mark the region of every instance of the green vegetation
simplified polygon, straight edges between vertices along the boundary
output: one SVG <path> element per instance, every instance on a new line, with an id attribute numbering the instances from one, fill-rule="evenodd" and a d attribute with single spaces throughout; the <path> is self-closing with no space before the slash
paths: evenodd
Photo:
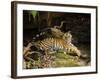
<path id="1" fill-rule="evenodd" d="M 52 64 L 53 67 L 70 67 L 81 66 L 77 63 L 79 62 L 79 58 L 75 56 L 71 56 L 67 54 L 61 53 L 56 53 L 56 58 L 54 62 Z"/>
<path id="2" fill-rule="evenodd" d="M 35 19 L 36 16 L 38 12 L 36 11 L 30 11 L 30 15 L 31 13 L 34 19 Z"/>

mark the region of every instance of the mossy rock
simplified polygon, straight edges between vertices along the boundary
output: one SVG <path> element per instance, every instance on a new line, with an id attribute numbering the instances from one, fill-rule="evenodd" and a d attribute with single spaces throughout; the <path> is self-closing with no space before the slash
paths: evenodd
<path id="1" fill-rule="evenodd" d="M 71 67 L 80 66 L 79 63 L 79 58 L 75 56 L 71 56 L 67 54 L 61 53 L 56 53 L 55 57 L 56 55 L 56 58 L 52 64 L 53 67 Z"/>

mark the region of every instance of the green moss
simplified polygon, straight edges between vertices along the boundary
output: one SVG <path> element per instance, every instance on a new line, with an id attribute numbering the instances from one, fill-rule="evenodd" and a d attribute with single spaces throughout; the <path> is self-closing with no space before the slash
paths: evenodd
<path id="1" fill-rule="evenodd" d="M 67 55 L 69 54 L 60 53 L 56 53 L 56 58 L 54 62 L 52 64 L 53 67 L 69 67 L 80 66 L 78 63 L 79 60 L 78 57 Z"/>

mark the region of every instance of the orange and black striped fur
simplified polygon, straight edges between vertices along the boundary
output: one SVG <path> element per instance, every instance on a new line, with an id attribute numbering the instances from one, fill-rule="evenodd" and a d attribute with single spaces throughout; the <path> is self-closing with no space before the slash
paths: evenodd
<path id="1" fill-rule="evenodd" d="M 73 44 L 72 44 L 71 40 L 72 42 L 72 34 L 71 36 L 70 32 L 65 33 L 62 37 L 63 38 L 55 38 L 53 37 L 49 38 L 45 38 L 45 39 L 34 42 L 33 41 L 33 45 L 37 48 L 39 49 L 37 50 L 47 51 L 48 52 L 61 50 L 65 52 L 63 53 L 66 53 L 79 56 L 81 55 L 80 49 L 79 51 L 78 48 Z"/>

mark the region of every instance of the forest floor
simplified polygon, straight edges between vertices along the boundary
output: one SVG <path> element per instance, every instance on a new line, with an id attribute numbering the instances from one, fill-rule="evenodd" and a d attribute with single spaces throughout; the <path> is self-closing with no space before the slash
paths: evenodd
<path id="1" fill-rule="evenodd" d="M 27 61 L 24 61 L 24 65 L 23 65 L 25 69 L 29 69 L 44 68 L 48 68 L 63 67 L 75 67 L 80 66 L 78 67 L 85 66 L 89 66 L 91 62 L 91 60 L 90 55 L 91 57 L 90 53 L 91 49 L 90 51 L 90 46 L 87 44 L 79 44 L 81 45 L 77 45 L 77 46 L 81 52 L 82 53 L 82 57 L 74 56 L 67 54 L 66 54 L 62 52 L 59 52 L 46 55 L 48 56 L 43 56 L 42 59 L 38 56 L 34 57 L 37 58 L 35 57 L 39 58 L 33 62 L 29 61 L 25 62 Z"/>

